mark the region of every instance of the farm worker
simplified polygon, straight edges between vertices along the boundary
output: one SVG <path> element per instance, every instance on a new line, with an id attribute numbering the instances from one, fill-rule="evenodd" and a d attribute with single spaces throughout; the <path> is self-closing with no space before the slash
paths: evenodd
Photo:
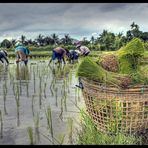
<path id="1" fill-rule="evenodd" d="M 6 64 L 9 64 L 9 62 L 7 58 L 8 56 L 8 54 L 6 50 L 1 50 L 0 53 L 0 60 L 3 64 L 5 62 L 1 59 L 6 59 L 4 60 L 8 63 Z"/>
<path id="2" fill-rule="evenodd" d="M 28 57 L 30 53 L 29 49 L 25 47 L 19 42 L 18 41 L 15 45 L 16 59 L 16 63 L 18 63 L 22 61 L 24 61 L 24 64 L 27 65 L 28 61 Z"/>
<path id="3" fill-rule="evenodd" d="M 80 42 L 77 42 L 76 44 L 76 48 L 80 51 L 82 56 L 86 56 L 89 55 L 90 51 L 88 47 L 84 46 L 82 46 Z"/>
<path id="4" fill-rule="evenodd" d="M 65 59 L 66 53 L 67 53 L 65 49 L 61 47 L 57 47 L 53 49 L 52 52 L 52 57 L 49 63 L 51 63 L 52 60 L 56 60 L 57 59 L 59 63 L 61 63 L 63 59 L 64 65 L 66 63 L 64 57 Z"/>
<path id="5" fill-rule="evenodd" d="M 70 49 L 69 52 L 67 49 L 67 55 L 69 62 L 73 64 L 75 60 L 78 60 L 79 56 L 79 52 L 75 51 L 77 50 Z"/>

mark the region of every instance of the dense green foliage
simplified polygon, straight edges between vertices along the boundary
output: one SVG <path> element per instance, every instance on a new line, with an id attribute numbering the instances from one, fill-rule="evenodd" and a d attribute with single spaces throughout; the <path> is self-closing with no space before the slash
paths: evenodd
<path id="1" fill-rule="evenodd" d="M 140 64 L 140 61 L 143 55 L 145 50 L 143 44 L 140 40 L 141 39 L 135 38 L 133 40 L 129 42 L 126 46 L 122 47 L 121 49 L 117 51 L 117 54 L 119 61 L 120 72 L 126 74 L 130 74 L 134 72 L 137 72 L 138 69 Z"/>
<path id="2" fill-rule="evenodd" d="M 109 32 L 108 30 L 104 30 L 97 36 L 96 37 L 92 36 L 89 40 L 85 37 L 81 40 L 82 44 L 88 46 L 91 50 L 100 51 L 113 51 L 117 50 L 126 44 L 134 38 L 136 37 L 137 38 L 141 39 L 144 43 L 146 49 L 147 49 L 148 39 L 148 32 L 143 32 L 139 30 L 139 26 L 133 22 L 131 25 L 131 29 L 126 32 L 126 35 L 121 34 L 123 33 L 114 34 L 113 32 Z M 77 39 L 72 38 L 69 34 L 65 34 L 62 38 L 59 38 L 57 34 L 53 33 L 53 34 L 46 36 L 39 34 L 34 40 L 30 39 L 27 39 L 28 37 L 21 35 L 19 40 L 26 46 L 31 47 L 36 51 L 40 50 L 44 51 L 51 50 L 53 47 L 58 46 L 68 46 L 68 50 L 70 48 L 76 48 L 74 47 L 74 43 Z M 0 47 L 5 48 L 10 48 L 11 51 L 17 40 L 15 39 L 10 40 L 6 39 L 5 39 L 0 43 Z"/>
<path id="3" fill-rule="evenodd" d="M 99 132 L 96 127 L 96 126 L 93 121 L 88 114 L 87 114 L 82 110 L 81 109 L 82 126 L 82 130 L 83 131 L 79 132 L 78 140 L 78 144 L 85 145 L 130 145 L 141 144 L 141 139 L 140 137 L 136 137 L 132 135 L 126 135 L 122 133 L 119 132 L 115 134 L 114 132 L 112 135 Z"/>
<path id="4" fill-rule="evenodd" d="M 93 59 L 89 57 L 85 57 L 81 62 L 78 67 L 77 72 L 77 76 L 84 78 L 86 78 L 90 80 L 99 81 L 97 82 L 104 83 L 109 85 L 113 85 L 117 87 L 123 86 L 122 81 L 126 76 L 126 75 L 114 73 L 112 72 L 110 72 L 101 67 L 102 66 L 98 64 L 93 60 L 91 60 Z"/>

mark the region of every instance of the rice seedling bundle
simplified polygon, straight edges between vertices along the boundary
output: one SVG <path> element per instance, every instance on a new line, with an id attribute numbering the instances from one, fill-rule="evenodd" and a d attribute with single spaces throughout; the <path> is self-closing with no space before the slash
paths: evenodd
<path id="1" fill-rule="evenodd" d="M 104 83 L 108 85 L 112 85 L 117 86 L 117 87 L 122 86 L 122 82 L 119 78 L 119 77 L 123 79 L 126 75 L 117 74 L 112 72 L 110 72 L 101 67 L 101 65 L 99 65 L 92 60 L 91 58 L 87 57 L 80 63 L 80 64 L 77 70 L 77 76 L 85 78 L 89 79 L 87 80 L 92 80 L 97 81 L 101 83 Z"/>
<path id="2" fill-rule="evenodd" d="M 117 57 L 113 54 L 104 54 L 106 55 L 102 55 L 100 58 L 100 61 L 99 61 L 102 67 L 108 71 L 117 72 L 118 72 L 119 67 L 119 63 Z"/>
<path id="3" fill-rule="evenodd" d="M 117 51 L 116 54 L 118 58 L 119 62 L 119 69 L 120 73 L 129 74 L 130 74 L 137 71 L 139 69 L 140 61 L 144 54 L 145 49 L 144 48 L 143 44 L 141 40 L 137 38 L 134 38 L 133 40 L 128 43 L 128 44 Z"/>

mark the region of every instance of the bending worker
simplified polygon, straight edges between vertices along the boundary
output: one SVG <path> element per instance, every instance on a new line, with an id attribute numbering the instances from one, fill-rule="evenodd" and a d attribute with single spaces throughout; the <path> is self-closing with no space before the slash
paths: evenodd
<path id="1" fill-rule="evenodd" d="M 76 43 L 76 48 L 80 51 L 82 56 L 86 56 L 90 54 L 90 51 L 88 47 L 84 46 L 81 45 L 81 42 L 77 42 L 79 43 Z"/>
<path id="2" fill-rule="evenodd" d="M 16 63 L 18 63 L 22 61 L 24 61 L 24 64 L 27 65 L 28 61 L 28 57 L 30 53 L 29 49 L 25 47 L 19 42 L 18 41 L 15 45 L 16 59 Z"/>
<path id="3" fill-rule="evenodd" d="M 79 53 L 75 50 L 72 49 L 68 51 L 67 49 L 67 56 L 69 60 L 70 63 L 74 64 L 74 62 L 78 60 L 79 56 Z"/>
<path id="4" fill-rule="evenodd" d="M 52 60 L 56 60 L 57 59 L 59 63 L 61 63 L 63 59 L 64 65 L 66 63 L 64 58 L 66 54 L 66 50 L 64 48 L 60 47 L 57 47 L 53 49 L 52 52 L 52 57 L 49 63 L 51 63 Z"/>
<path id="5" fill-rule="evenodd" d="M 3 64 L 5 62 L 1 59 L 4 59 L 7 63 L 8 65 L 9 63 L 9 62 L 7 58 L 8 56 L 8 54 L 6 50 L 1 50 L 0 53 L 0 60 Z"/>

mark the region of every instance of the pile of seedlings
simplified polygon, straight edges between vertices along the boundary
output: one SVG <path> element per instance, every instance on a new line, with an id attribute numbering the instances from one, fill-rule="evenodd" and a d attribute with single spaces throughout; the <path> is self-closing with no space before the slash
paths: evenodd
<path id="1" fill-rule="evenodd" d="M 97 81 L 100 83 L 104 83 L 108 85 L 113 85 L 122 88 L 127 88 L 131 85 L 140 84 L 145 84 L 147 77 L 144 77 L 140 68 L 140 64 L 144 54 L 145 50 L 145 49 L 141 40 L 137 38 L 135 38 L 132 40 L 123 47 L 111 54 L 105 54 L 100 55 L 96 61 L 89 57 L 84 58 L 84 59 L 80 64 L 78 67 L 77 72 L 77 76 L 91 80 Z"/>

